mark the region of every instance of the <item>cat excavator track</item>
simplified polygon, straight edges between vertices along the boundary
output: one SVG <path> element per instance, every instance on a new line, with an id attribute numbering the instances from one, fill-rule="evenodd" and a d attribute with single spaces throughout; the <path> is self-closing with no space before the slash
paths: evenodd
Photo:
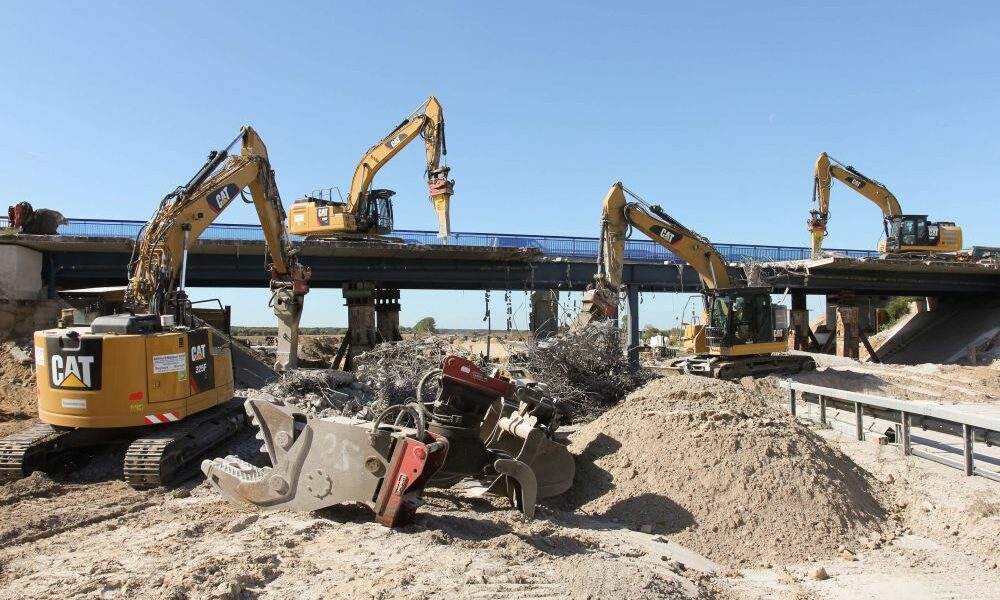
<path id="1" fill-rule="evenodd" d="M 179 481 L 186 476 L 194 475 L 199 471 L 200 459 L 210 450 L 233 436 L 247 424 L 242 399 L 235 399 L 176 423 L 166 424 L 131 443 L 124 458 L 124 480 L 134 489 L 150 489 Z"/>
<path id="2" fill-rule="evenodd" d="M 49 449 L 53 449 L 62 438 L 73 430 L 59 430 L 50 425 L 43 423 L 38 423 L 26 429 L 6 437 L 0 440 L 0 483 L 20 479 L 36 469 L 31 467 L 47 454 Z"/>
<path id="3" fill-rule="evenodd" d="M 79 459 L 80 451 L 131 442 L 125 455 L 123 469 L 125 481 L 134 489 L 149 489 L 178 482 L 186 477 L 197 473 L 200 460 L 212 449 L 238 433 L 246 424 L 241 399 L 235 399 L 179 422 L 146 428 L 89 429 L 56 427 L 45 423 L 39 423 L 19 432 L 0 439 L 0 483 L 21 479 L 36 471 L 50 471 L 69 461 Z"/>
<path id="4" fill-rule="evenodd" d="M 815 370 L 816 366 L 814 359 L 804 355 L 795 355 L 771 354 L 730 359 L 712 356 L 688 356 L 675 359 L 668 366 L 682 374 L 695 374 L 720 379 L 734 380 L 749 376 L 754 377 L 763 377 L 769 375 L 789 375 L 805 371 Z"/>

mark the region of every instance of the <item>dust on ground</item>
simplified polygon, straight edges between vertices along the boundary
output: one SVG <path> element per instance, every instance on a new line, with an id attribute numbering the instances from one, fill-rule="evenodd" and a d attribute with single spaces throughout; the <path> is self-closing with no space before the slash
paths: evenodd
<path id="1" fill-rule="evenodd" d="M 172 490 L 134 491 L 120 481 L 120 457 L 81 462 L 79 470 L 32 477 L 0 486 L 0 598 L 129 597 L 154 598 L 414 598 L 449 597 L 848 599 L 905 595 L 912 598 L 995 598 L 1000 587 L 1000 485 L 898 453 L 895 449 L 853 442 L 829 430 L 813 430 L 781 411 L 784 395 L 775 378 L 729 383 L 676 375 L 651 382 L 624 402 L 572 434 L 571 448 L 581 455 L 574 489 L 540 507 L 535 521 L 526 524 L 504 502 L 469 498 L 453 490 L 429 490 L 414 525 L 392 531 L 374 523 L 366 508 L 345 506 L 309 514 L 257 512 L 227 504 L 198 479 Z M 834 359 L 815 374 L 844 386 L 879 385 L 928 389 L 928 375 L 989 403 L 989 367 L 878 367 Z M 810 575 L 821 566 L 830 579 L 815 579 Z M 15 404 L 4 395 L 2 411 Z M 29 411 L 34 412 L 34 395 L 30 387 Z"/>
<path id="2" fill-rule="evenodd" d="M 430 492 L 415 524 L 394 531 L 373 523 L 367 508 L 339 507 L 314 514 L 266 513 L 244 510 L 220 500 L 207 485 L 137 493 L 116 482 L 84 486 L 54 484 L 39 474 L 15 491 L 8 490 L 0 507 L 0 598 L 131 597 L 156 598 L 325 598 L 536 597 L 559 598 L 711 598 L 678 572 L 678 568 L 613 531 L 579 531 L 542 519 L 525 524 L 510 510 L 497 510 L 486 502 Z"/>

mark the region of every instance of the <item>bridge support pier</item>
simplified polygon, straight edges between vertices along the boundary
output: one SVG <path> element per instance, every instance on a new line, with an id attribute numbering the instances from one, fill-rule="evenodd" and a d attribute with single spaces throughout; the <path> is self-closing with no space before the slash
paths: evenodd
<path id="1" fill-rule="evenodd" d="M 639 358 L 639 351 L 641 344 L 639 321 L 639 287 L 632 285 L 627 286 L 628 319 L 627 356 L 629 367 L 633 369 L 638 369 L 640 365 Z"/>
<path id="2" fill-rule="evenodd" d="M 354 357 L 374 347 L 377 341 L 375 310 L 373 299 L 374 293 L 374 286 L 373 282 L 356 281 L 343 284 L 342 291 L 348 311 L 348 350 L 344 370 L 352 370 Z"/>
<path id="3" fill-rule="evenodd" d="M 530 328 L 535 338 L 539 340 L 554 337 L 558 332 L 558 317 L 559 313 L 558 290 L 536 290 L 531 297 L 531 311 L 529 321 Z"/>
<path id="4" fill-rule="evenodd" d="M 396 288 L 379 288 L 374 290 L 374 307 L 376 318 L 377 340 L 381 342 L 401 341 L 402 337 L 400 333 L 400 290 Z"/>
<path id="5" fill-rule="evenodd" d="M 809 325 L 807 305 L 807 297 L 804 290 L 796 290 L 791 293 L 791 307 L 790 316 L 792 328 L 791 333 L 790 345 L 792 349 L 805 351 L 809 349 L 810 345 L 809 334 Z"/>
<path id="6" fill-rule="evenodd" d="M 860 342 L 859 329 L 859 309 L 852 291 L 840 291 L 837 296 L 836 317 L 836 355 L 849 358 L 858 359 Z"/>

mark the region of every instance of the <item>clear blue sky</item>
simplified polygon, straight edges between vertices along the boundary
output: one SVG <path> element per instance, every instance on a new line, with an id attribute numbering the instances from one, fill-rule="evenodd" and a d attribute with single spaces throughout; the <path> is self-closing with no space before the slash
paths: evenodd
<path id="1" fill-rule="evenodd" d="M 25 200 L 78 217 L 148 218 L 162 195 L 190 177 L 209 150 L 228 142 L 243 124 L 252 124 L 267 142 L 285 204 L 313 188 L 347 184 L 359 155 L 430 94 L 440 97 L 447 118 L 449 159 L 457 183 L 452 212 L 453 229 L 596 236 L 601 197 L 617 179 L 715 241 L 806 245 L 814 159 L 823 150 L 889 185 L 908 211 L 962 224 L 967 244 L 1000 245 L 994 230 L 998 192 L 991 182 L 1000 161 L 1000 6 L 993 2 L 546 3 L 512 2 L 244 3 L 10 3 L 0 23 L 0 115 L 0 205 Z M 396 190 L 396 223 L 402 228 L 435 228 L 422 179 L 422 150 L 411 146 L 380 173 L 375 185 Z M 828 247 L 874 247 L 882 233 L 878 210 L 845 188 L 835 189 Z M 482 293 L 404 293 L 404 325 L 430 313 L 444 326 L 478 326 L 482 313 Z M 270 324 L 265 291 L 200 291 L 232 302 L 239 323 Z M 337 293 L 317 290 L 308 300 L 305 325 L 344 325 L 346 318 Z M 644 303 L 643 322 L 668 324 L 684 302 L 662 296 Z M 238 204 L 223 216 L 225 222 L 252 222 L 253 211 Z"/>

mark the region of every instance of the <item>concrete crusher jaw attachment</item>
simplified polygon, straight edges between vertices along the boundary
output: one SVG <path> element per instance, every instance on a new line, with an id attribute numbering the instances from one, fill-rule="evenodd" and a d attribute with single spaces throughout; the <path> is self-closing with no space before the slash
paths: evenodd
<path id="1" fill-rule="evenodd" d="M 409 524 L 422 501 L 420 495 L 425 487 L 448 487 L 464 477 L 492 480 L 485 492 L 507 496 L 528 519 L 533 517 L 536 498 L 562 494 L 573 482 L 575 464 L 566 447 L 550 439 L 565 413 L 558 402 L 545 396 L 544 387 L 528 381 L 486 376 L 478 366 L 460 357 L 447 356 L 441 366 L 423 378 L 420 388 L 433 376 L 438 376 L 439 392 L 433 402 L 419 401 L 387 409 L 373 422 L 337 417 L 319 419 L 263 400 L 248 400 L 246 406 L 273 466 L 260 468 L 234 457 L 203 461 L 202 468 L 212 486 L 231 501 L 272 509 L 311 511 L 337 504 L 356 502 L 372 507 L 378 522 L 389 527 Z M 411 426 L 401 425 L 408 417 Z M 393 425 L 387 421 L 395 413 Z"/>
<path id="2" fill-rule="evenodd" d="M 448 442 L 438 436 L 421 431 L 340 417 L 320 419 L 262 400 L 248 400 L 245 405 L 273 466 L 260 468 L 233 456 L 203 461 L 202 469 L 211 485 L 229 500 L 268 509 L 311 511 L 342 503 L 363 503 L 372 508 L 379 523 L 390 527 L 408 524 L 422 502 L 420 495 L 427 481 L 441 466 L 448 451 Z"/>

